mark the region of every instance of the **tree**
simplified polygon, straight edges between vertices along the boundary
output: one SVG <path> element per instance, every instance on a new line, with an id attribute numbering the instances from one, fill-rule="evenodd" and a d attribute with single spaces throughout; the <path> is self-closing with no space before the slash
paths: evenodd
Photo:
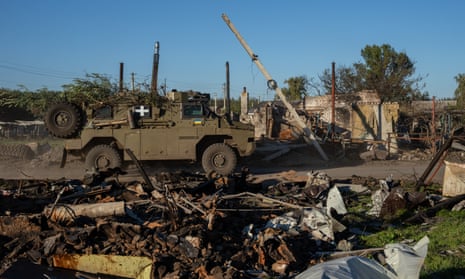
<path id="1" fill-rule="evenodd" d="M 75 78 L 72 84 L 63 85 L 66 100 L 80 102 L 95 102 L 100 101 L 106 99 L 117 91 L 117 84 L 112 84 L 109 78 L 103 75 L 95 73 L 90 74 L 86 74 L 85 78 Z"/>
<path id="2" fill-rule="evenodd" d="M 44 88 L 39 90 L 38 90 L 30 95 L 30 102 L 27 106 L 28 110 L 32 112 L 35 116 L 43 116 L 50 105 L 50 100 L 55 100 L 64 98 L 63 97 L 63 92 L 59 91 L 53 91 L 46 89 L 48 88 Z"/>
<path id="3" fill-rule="evenodd" d="M 86 74 L 86 78 L 76 78 L 72 84 L 63 85 L 64 91 L 51 91 L 46 88 L 40 89 L 34 92 L 29 90 L 25 87 L 21 85 L 20 90 L 13 90 L 2 88 L 0 88 L 0 106 L 8 108 L 20 108 L 26 110 L 31 113 L 36 117 L 43 116 L 50 103 L 51 100 L 57 102 L 66 100 L 79 103 L 84 102 L 92 102 L 105 100 L 117 90 L 117 83 L 112 83 L 108 78 L 102 75 L 93 73 L 95 74 Z"/>
<path id="4" fill-rule="evenodd" d="M 377 91 L 383 101 L 405 101 L 415 99 L 424 99 L 429 95 L 420 91 L 425 87 L 422 83 L 423 78 L 414 76 L 415 70 L 414 63 L 405 52 L 398 52 L 386 43 L 380 46 L 374 45 L 368 45 L 360 51 L 364 62 L 355 63 L 350 67 L 342 66 L 336 68 L 335 86 L 337 94 L 346 93 L 354 93 L 365 89 Z M 331 71 L 327 68 L 320 77 L 321 86 L 325 92 L 330 92 L 332 79 Z"/>
<path id="5" fill-rule="evenodd" d="M 60 98 L 60 92 L 55 91 L 51 91 L 45 88 L 38 90 L 34 92 L 29 91 L 23 88 L 23 90 L 0 89 L 0 106 L 8 108 L 18 108 L 23 109 L 31 113 L 36 117 L 42 116 L 49 105 L 51 100 L 55 100 Z"/>
<path id="6" fill-rule="evenodd" d="M 361 51 L 361 55 L 366 63 L 358 63 L 354 64 L 355 69 L 364 82 L 365 89 L 372 89 L 376 90 L 384 101 L 403 101 L 408 100 L 415 96 L 421 95 L 418 85 L 422 79 L 421 77 L 413 77 L 415 70 L 414 63 L 405 52 L 396 52 L 388 43 L 381 46 L 373 45 L 368 45 Z"/>
<path id="7" fill-rule="evenodd" d="M 308 93 L 307 91 L 309 84 L 309 82 L 306 76 L 299 76 L 297 77 L 292 77 L 284 81 L 288 86 L 286 89 L 286 87 L 282 88 L 283 95 L 290 101 L 299 100 Z"/>
<path id="8" fill-rule="evenodd" d="M 457 107 L 461 109 L 465 109 L 465 74 L 462 73 L 455 76 L 455 79 L 458 85 L 455 91 L 454 90 L 454 95 L 457 101 Z"/>

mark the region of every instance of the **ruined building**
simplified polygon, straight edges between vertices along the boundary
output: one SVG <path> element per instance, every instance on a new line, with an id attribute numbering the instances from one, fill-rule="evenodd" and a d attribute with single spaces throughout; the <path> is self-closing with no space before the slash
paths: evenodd
<path id="1" fill-rule="evenodd" d="M 387 140 L 390 134 L 394 132 L 394 128 L 399 116 L 399 105 L 396 103 L 382 103 L 377 93 L 372 91 L 364 91 L 353 94 L 336 95 L 335 105 L 334 134 L 331 134 L 332 112 L 332 104 L 331 95 L 315 96 L 306 96 L 301 103 L 293 104 L 301 117 L 304 118 L 308 126 L 312 128 L 316 135 L 323 139 L 331 138 L 335 137 L 340 140 L 346 139 L 357 140 Z M 293 127 L 290 115 L 280 103 L 279 101 L 264 103 L 253 112 L 252 120 L 256 130 L 255 134 L 257 138 L 262 137 L 279 138 L 288 135 L 292 137 L 298 136 L 299 132 Z"/>

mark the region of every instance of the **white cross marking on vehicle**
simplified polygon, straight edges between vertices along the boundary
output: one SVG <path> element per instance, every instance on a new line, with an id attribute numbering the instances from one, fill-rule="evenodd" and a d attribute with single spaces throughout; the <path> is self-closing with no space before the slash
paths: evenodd
<path id="1" fill-rule="evenodd" d="M 140 113 L 138 114 L 142 117 L 144 117 L 146 112 L 148 115 L 150 111 L 148 108 L 144 108 L 146 107 L 142 105 L 140 106 L 134 110 L 136 111 L 134 112 Z"/>

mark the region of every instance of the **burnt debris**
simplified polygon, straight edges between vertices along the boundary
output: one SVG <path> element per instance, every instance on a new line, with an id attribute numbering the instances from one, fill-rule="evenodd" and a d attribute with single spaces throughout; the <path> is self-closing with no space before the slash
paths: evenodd
<path id="1" fill-rule="evenodd" d="M 360 213 L 349 212 L 346 207 L 363 196 L 375 195 L 379 191 L 384 191 L 378 203 L 365 204 L 365 212 L 377 205 L 377 216 L 364 215 L 363 230 L 367 231 L 369 221 L 378 226 L 380 218 L 392 218 L 394 207 L 415 208 L 433 202 L 425 196 L 398 190 L 399 181 L 364 181 L 358 177 L 344 181 L 335 181 L 323 173 L 315 172 L 299 175 L 291 170 L 265 179 L 256 177 L 244 168 L 241 173 L 229 176 L 208 177 L 190 172 L 161 173 L 142 179 L 117 170 L 89 173 L 81 180 L 4 180 L 1 184 L 0 209 L 0 278 L 19 278 L 34 270 L 45 276 L 57 278 L 165 278 L 259 278 L 264 277 L 289 278 L 297 275 L 314 265 L 341 253 L 345 255 L 358 255 L 363 248 L 357 240 L 358 231 L 351 215 Z M 133 268 L 128 275 L 106 265 L 116 264 Z M 147 187 L 147 178 L 151 185 Z"/>

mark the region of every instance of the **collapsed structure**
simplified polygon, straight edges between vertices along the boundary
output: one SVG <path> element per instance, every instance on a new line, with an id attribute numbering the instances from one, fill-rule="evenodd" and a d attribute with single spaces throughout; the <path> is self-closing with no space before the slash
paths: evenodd
<path id="1" fill-rule="evenodd" d="M 460 126 L 461 118 L 464 113 L 455 109 L 456 100 L 446 101 L 418 101 L 401 105 L 396 102 L 382 102 L 377 92 L 367 90 L 350 94 L 336 94 L 334 102 L 330 94 L 319 96 L 305 96 L 303 100 L 293 105 L 301 119 L 310 127 L 320 142 L 325 143 L 341 143 L 345 146 L 352 144 L 365 143 L 375 149 L 380 148 L 385 151 L 384 155 L 377 159 L 386 159 L 388 155 L 395 155 L 400 145 L 406 146 L 410 145 L 417 146 L 422 145 L 427 148 L 434 148 L 433 153 L 450 137 L 455 129 Z M 290 114 L 285 106 L 279 101 L 263 102 L 248 115 L 248 120 L 255 124 L 255 138 L 268 138 L 284 140 L 298 140 L 301 136 L 301 131 L 293 123 L 294 116 Z M 333 109 L 331 102 L 335 104 Z M 334 114 L 334 121 L 331 119 Z"/>

